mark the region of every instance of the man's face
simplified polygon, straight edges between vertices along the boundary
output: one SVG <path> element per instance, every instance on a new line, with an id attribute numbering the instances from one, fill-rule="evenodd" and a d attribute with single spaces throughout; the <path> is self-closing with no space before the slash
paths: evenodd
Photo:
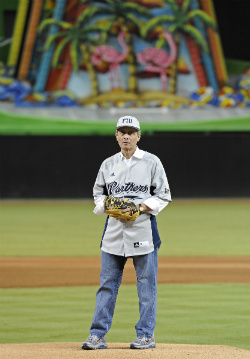
<path id="1" fill-rule="evenodd" d="M 135 128 L 125 126 L 118 129 L 116 133 L 116 138 L 121 149 L 121 150 L 128 151 L 135 151 L 137 143 L 140 140 L 141 136 L 137 131 Z"/>

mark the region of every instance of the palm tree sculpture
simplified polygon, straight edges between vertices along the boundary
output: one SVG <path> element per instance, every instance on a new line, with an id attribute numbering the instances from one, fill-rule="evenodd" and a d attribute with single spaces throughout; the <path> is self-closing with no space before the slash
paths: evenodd
<path id="1" fill-rule="evenodd" d="M 47 51 L 53 43 L 57 42 L 57 43 L 52 60 L 52 67 L 56 67 L 63 52 L 67 48 L 69 48 L 70 57 L 73 69 L 78 72 L 79 64 L 82 59 L 86 64 L 87 70 L 91 78 L 93 95 L 98 95 L 98 86 L 93 66 L 90 60 L 90 55 L 89 44 L 96 45 L 100 45 L 105 41 L 106 35 L 106 27 L 101 26 L 89 25 L 90 20 L 101 10 L 97 7 L 93 6 L 85 8 L 81 14 L 79 15 L 75 24 L 71 24 L 67 22 L 58 20 L 50 19 L 44 20 L 39 27 L 39 31 L 42 31 L 45 27 L 55 25 L 64 31 L 57 32 L 48 37 L 47 41 L 46 41 L 44 50 Z"/>
<path id="2" fill-rule="evenodd" d="M 113 29 L 121 27 L 118 32 L 123 31 L 126 33 L 126 40 L 128 47 L 128 55 L 126 59 L 128 63 L 128 70 L 129 74 L 128 89 L 131 92 L 137 92 L 136 62 L 135 52 L 133 48 L 131 33 L 131 29 L 135 29 L 140 35 L 140 30 L 143 25 L 142 21 L 143 17 L 145 19 L 153 18 L 151 12 L 144 6 L 137 3 L 131 1 L 117 0 L 105 0 L 105 4 L 101 3 L 98 6 L 101 11 L 102 15 L 108 15 L 108 23 L 107 27 L 110 34 L 114 33 L 117 36 L 117 32 L 115 33 Z"/>
<path id="3" fill-rule="evenodd" d="M 175 61 L 172 66 L 172 75 L 169 82 L 170 92 L 172 93 L 176 93 L 176 82 L 177 72 L 178 56 L 180 44 L 181 33 L 183 32 L 187 34 L 192 37 L 195 41 L 204 51 L 208 53 L 208 47 L 207 42 L 201 32 L 194 26 L 190 23 L 193 19 L 198 18 L 207 26 L 211 27 L 212 29 L 216 30 L 216 25 L 213 19 L 205 12 L 199 9 L 189 11 L 190 4 L 192 0 L 184 0 L 177 3 L 176 0 L 164 0 L 166 4 L 170 4 L 173 15 L 160 15 L 148 21 L 142 29 L 142 35 L 146 37 L 150 31 L 152 31 L 156 26 L 163 25 L 164 27 L 168 26 L 168 31 L 173 34 L 177 49 L 177 56 Z"/>
<path id="4" fill-rule="evenodd" d="M 54 46 L 51 46 L 47 51 L 43 53 L 38 72 L 35 85 L 34 87 L 34 91 L 38 92 L 42 92 L 44 90 L 46 83 L 49 71 L 51 59 L 54 50 Z M 58 21 L 62 18 L 64 11 L 65 6 L 66 4 L 66 0 L 57 0 L 55 6 L 54 12 L 53 19 L 54 22 Z M 57 32 L 57 28 L 55 24 L 54 24 L 50 27 L 49 32 L 49 36 L 51 36 L 55 33 Z"/>

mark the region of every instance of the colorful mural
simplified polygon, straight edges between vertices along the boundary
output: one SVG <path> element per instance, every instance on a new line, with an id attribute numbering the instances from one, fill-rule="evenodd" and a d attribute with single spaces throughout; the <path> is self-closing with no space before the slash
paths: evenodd
<path id="1" fill-rule="evenodd" d="M 24 96 L 19 96 L 18 106 L 52 104 L 57 98 L 60 104 L 104 107 L 115 106 L 127 107 L 144 106 L 184 106 L 190 104 L 190 94 L 207 87 L 217 92 L 227 83 L 227 74 L 212 0 L 103 0 L 98 1 L 82 0 L 51 0 L 39 1 L 20 0 L 16 27 L 5 75 L 13 77 L 17 87 L 25 87 L 26 91 Z M 16 82 L 25 82 L 24 86 Z"/>

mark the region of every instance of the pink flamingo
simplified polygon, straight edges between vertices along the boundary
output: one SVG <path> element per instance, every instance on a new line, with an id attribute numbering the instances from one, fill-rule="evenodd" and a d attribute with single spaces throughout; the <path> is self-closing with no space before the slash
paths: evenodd
<path id="1" fill-rule="evenodd" d="M 141 52 L 137 54 L 137 59 L 140 64 L 145 65 L 145 70 L 149 72 L 155 72 L 160 73 L 162 86 L 162 91 L 165 91 L 167 83 L 167 78 L 166 69 L 175 61 L 177 54 L 177 48 L 172 36 L 168 31 L 164 31 L 163 36 L 168 41 L 170 48 L 170 55 L 162 49 L 158 49 L 153 47 L 147 47 Z"/>
<path id="2" fill-rule="evenodd" d="M 108 63 L 109 67 L 110 82 L 111 82 L 112 89 L 114 89 L 115 78 L 116 78 L 118 85 L 119 88 L 121 88 L 121 79 L 120 68 L 119 64 L 128 56 L 129 50 L 128 46 L 127 45 L 124 40 L 125 34 L 125 32 L 120 32 L 118 36 L 118 42 L 120 45 L 123 51 L 122 53 L 118 52 L 113 46 L 105 45 L 101 45 L 94 48 L 94 53 L 91 57 L 91 60 L 93 64 L 98 65 L 102 63 L 102 61 Z"/>

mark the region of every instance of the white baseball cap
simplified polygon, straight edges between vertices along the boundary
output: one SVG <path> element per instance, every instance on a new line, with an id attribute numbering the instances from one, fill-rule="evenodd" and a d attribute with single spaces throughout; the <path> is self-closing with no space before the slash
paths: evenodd
<path id="1" fill-rule="evenodd" d="M 116 128 L 117 129 L 121 127 L 132 127 L 140 131 L 140 125 L 139 121 L 135 117 L 128 115 L 127 115 L 118 119 L 117 125 Z"/>

